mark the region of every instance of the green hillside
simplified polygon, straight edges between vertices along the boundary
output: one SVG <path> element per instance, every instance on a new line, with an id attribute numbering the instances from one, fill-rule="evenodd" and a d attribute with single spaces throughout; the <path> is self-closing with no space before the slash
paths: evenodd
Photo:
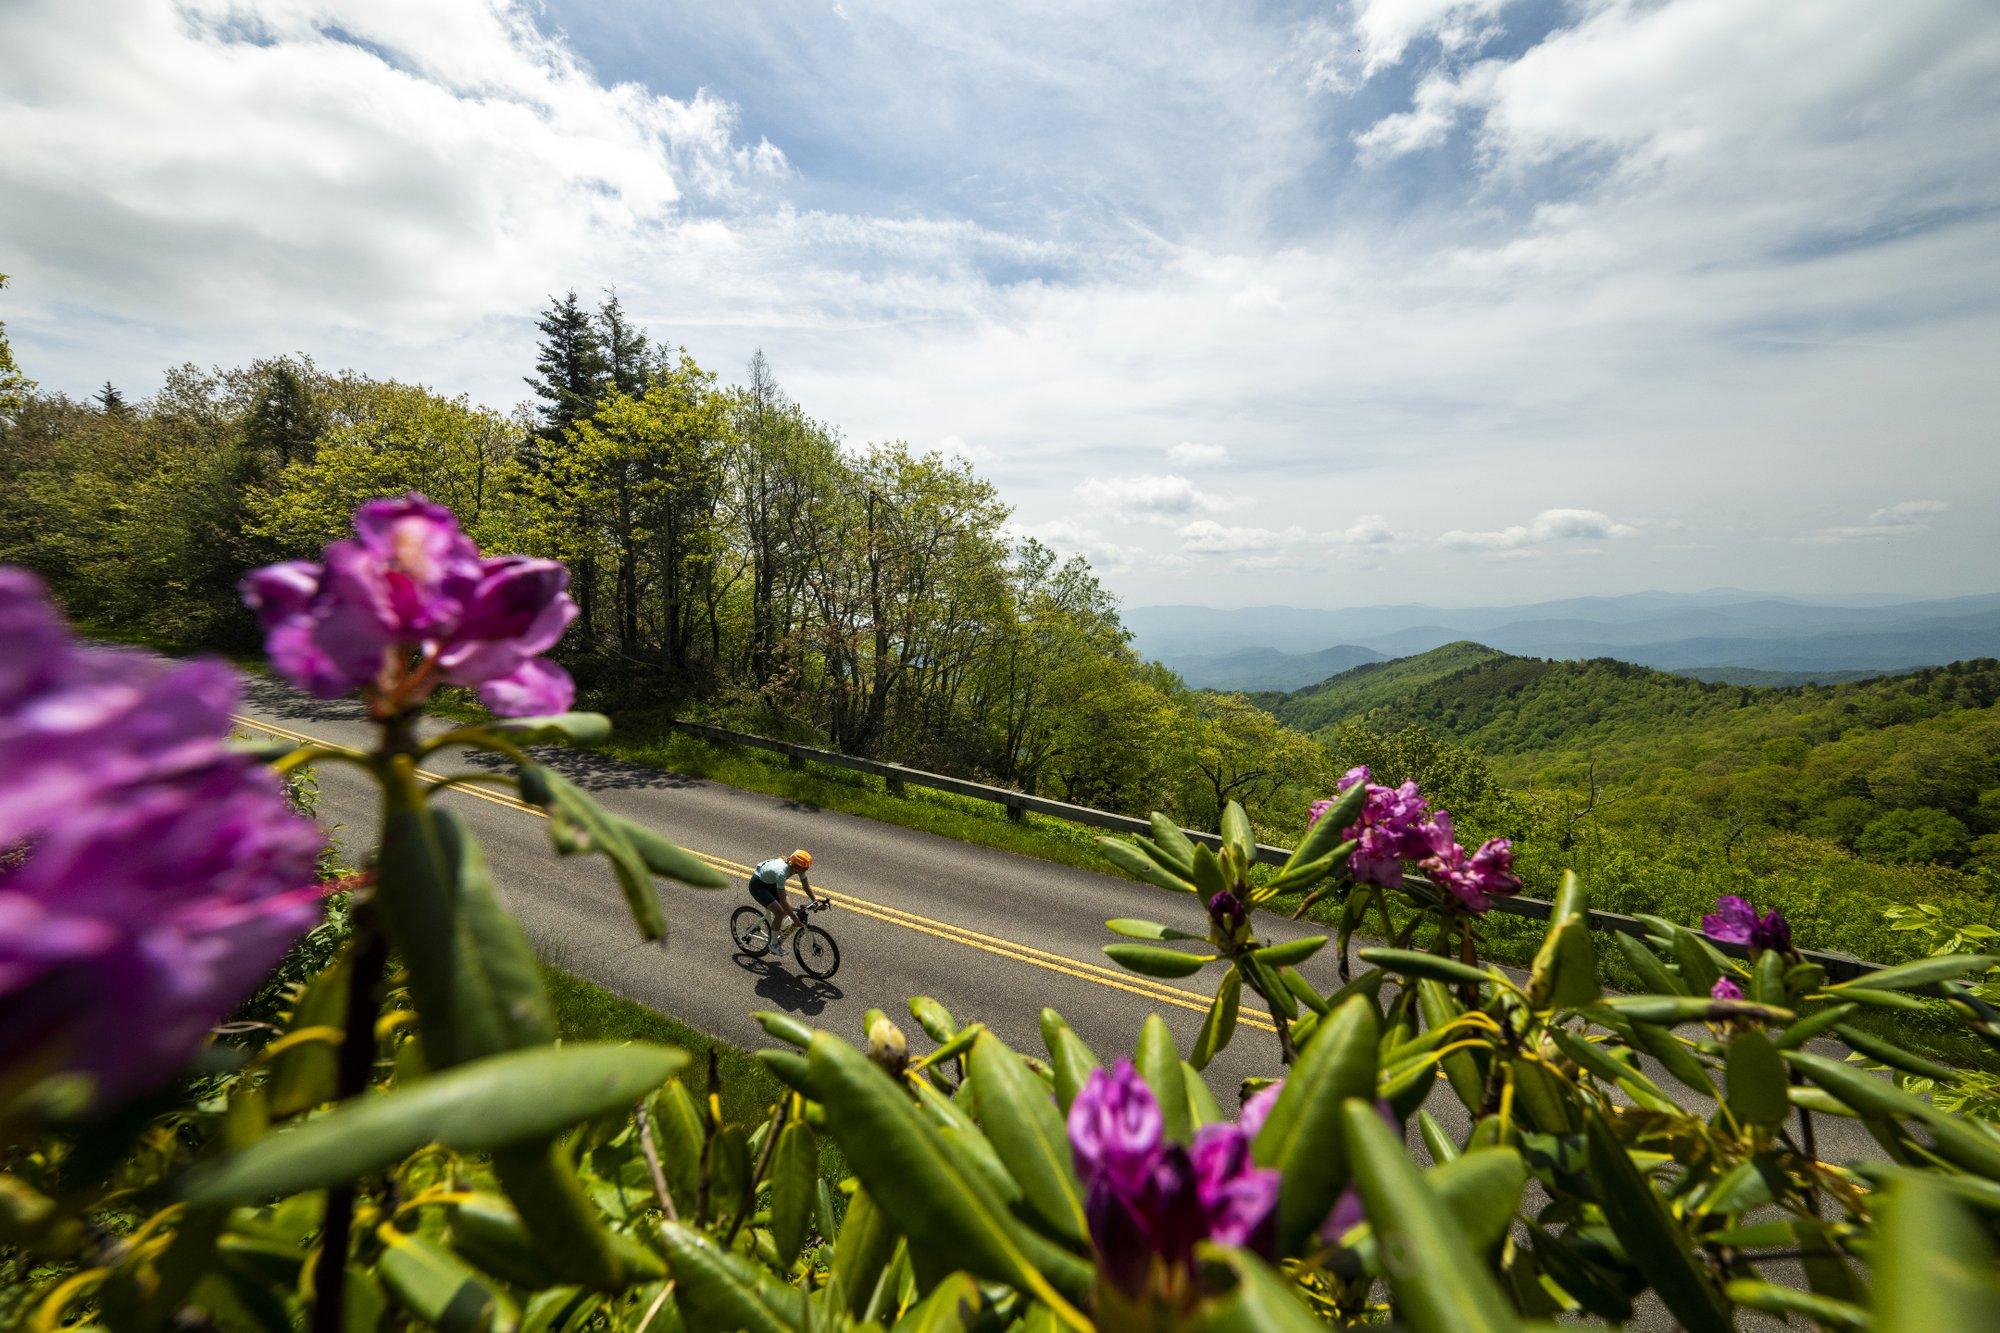
<path id="1" fill-rule="evenodd" d="M 1417 689 L 1496 659 L 1518 660 L 1476 643 L 1461 640 L 1418 655 L 1355 667 L 1306 688 L 1284 695 L 1263 694 L 1251 697 L 1282 720 L 1297 729 L 1312 732 L 1362 716 L 1372 710 L 1401 700 Z"/>
<path id="2" fill-rule="evenodd" d="M 1592 817 L 1598 825 L 1682 829 L 1741 842 L 1745 833 L 1804 835 L 1873 861 L 2000 869 L 2000 662 L 1983 659 L 1843 684 L 1771 688 L 1707 683 L 1614 660 L 1563 662 L 1514 657 L 1466 643 L 1360 669 L 1266 704 L 1277 716 L 1312 731 L 1343 763 L 1381 755 L 1386 738 L 1428 737 L 1465 748 L 1504 787 L 1518 791 L 1573 792 L 1584 802 L 1594 780 L 1600 799 Z"/>

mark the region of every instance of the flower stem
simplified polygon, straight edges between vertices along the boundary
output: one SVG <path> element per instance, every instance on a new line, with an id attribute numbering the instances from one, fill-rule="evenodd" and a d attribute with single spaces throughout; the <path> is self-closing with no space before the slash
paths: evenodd
<path id="1" fill-rule="evenodd" d="M 335 1099 L 343 1102 L 364 1092 L 371 1082 L 376 1044 L 377 993 L 386 965 L 387 947 L 367 904 L 361 903 L 354 910 L 346 1009 L 336 1071 Z M 337 1333 L 343 1327 L 346 1269 L 357 1190 L 353 1181 L 332 1188 L 327 1193 L 319 1254 L 314 1272 L 313 1333 Z"/>

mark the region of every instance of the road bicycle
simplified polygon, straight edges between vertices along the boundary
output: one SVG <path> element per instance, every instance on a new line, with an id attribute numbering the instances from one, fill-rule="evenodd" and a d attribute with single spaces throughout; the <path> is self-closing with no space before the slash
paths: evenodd
<path id="1" fill-rule="evenodd" d="M 838 946 L 826 930 L 809 922 L 808 917 L 833 906 L 830 899 L 800 905 L 792 910 L 801 923 L 780 941 L 780 947 L 788 939 L 801 971 L 816 980 L 828 980 L 838 969 L 840 958 Z M 742 905 L 731 916 L 730 927 L 733 940 L 740 952 L 752 957 L 760 957 L 771 951 L 773 944 L 769 913 L 760 906 Z"/>

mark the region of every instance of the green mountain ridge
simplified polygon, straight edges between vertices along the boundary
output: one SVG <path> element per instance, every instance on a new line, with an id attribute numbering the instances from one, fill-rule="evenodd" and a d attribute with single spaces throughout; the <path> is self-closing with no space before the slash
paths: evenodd
<path id="1" fill-rule="evenodd" d="M 1686 823 L 1803 833 L 1877 859 L 2000 866 L 2000 660 L 1978 659 L 1852 682 L 1777 687 L 1711 683 L 1612 659 L 1565 661 L 1511 656 L 1470 642 L 1344 672 L 1303 690 L 1257 700 L 1282 721 L 1309 732 L 1345 759 L 1366 751 L 1369 738 L 1419 732 L 1479 752 L 1495 776 L 1516 790 L 1575 789 L 1597 783 L 1619 822 Z"/>

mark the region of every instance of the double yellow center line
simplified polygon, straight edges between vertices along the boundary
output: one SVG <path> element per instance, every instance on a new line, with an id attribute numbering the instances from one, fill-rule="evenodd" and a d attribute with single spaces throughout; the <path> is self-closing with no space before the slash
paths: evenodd
<path id="1" fill-rule="evenodd" d="M 822 892 L 844 908 L 863 916 L 1000 957 L 1138 996 L 1148 1001 L 1205 1013 L 1210 1006 L 1210 997 L 1149 978 L 1082 961 L 910 912 L 890 905 L 821 887 Z M 231 714 L 234 723 L 299 744 L 358 754 L 355 749 L 240 714 Z M 505 793 L 477 786 L 458 785 L 450 791 L 540 818 L 548 817 L 542 809 Z M 748 876 L 752 867 L 690 847 L 690 853 L 715 868 Z M 1268 1033 L 1276 1029 L 1267 1012 L 1245 1005 L 1239 1013 L 1239 1023 Z M 446 775 L 419 769 L 419 776 L 432 781 L 446 781 Z"/>

